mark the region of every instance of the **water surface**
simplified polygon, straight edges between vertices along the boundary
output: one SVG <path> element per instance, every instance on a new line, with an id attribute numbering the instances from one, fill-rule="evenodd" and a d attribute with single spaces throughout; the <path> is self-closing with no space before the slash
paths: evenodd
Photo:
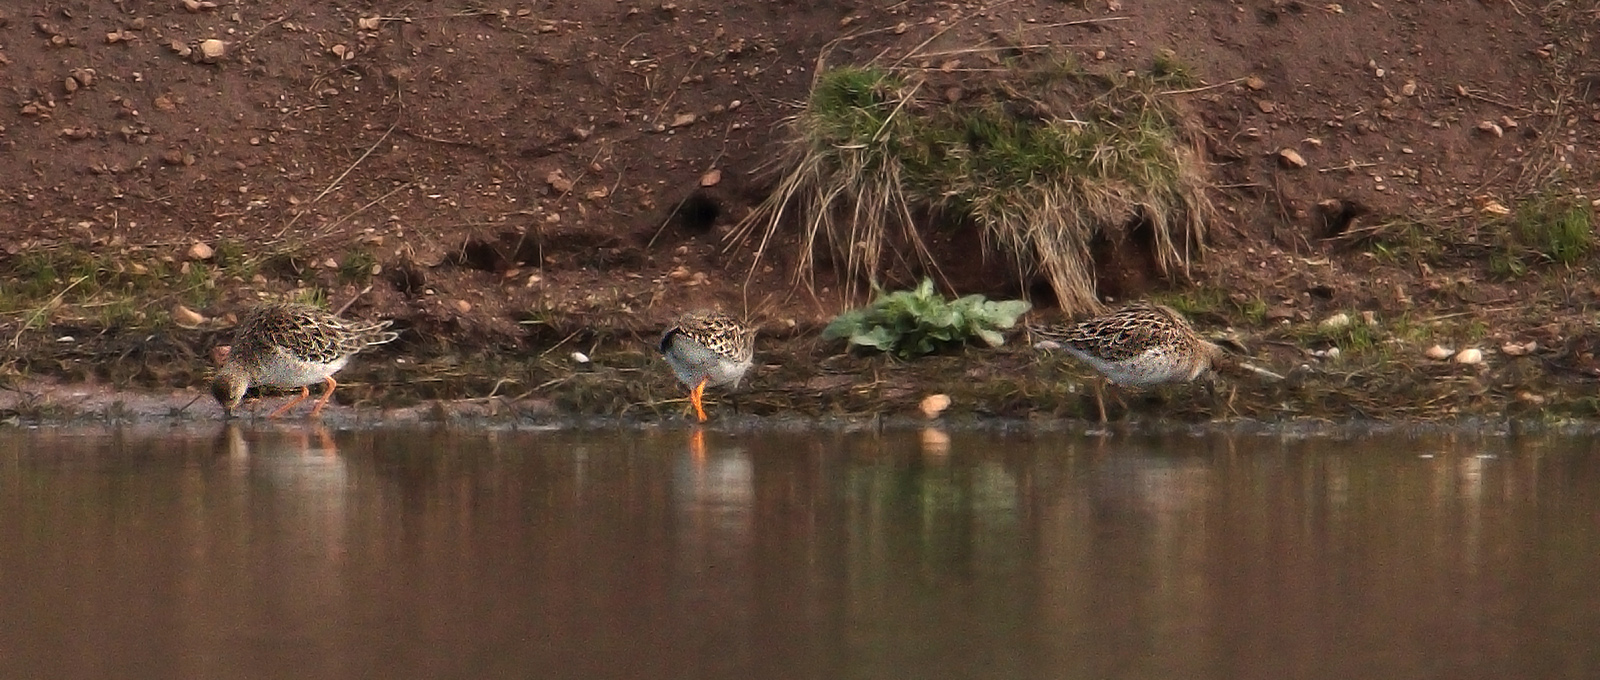
<path id="1" fill-rule="evenodd" d="M 468 428 L 331 430 L 295 423 L 257 427 L 0 430 L 0 678 L 1203 678 L 1600 678 L 1600 466 L 1588 437 L 1493 437 L 1443 433 L 1337 437 L 952 433 L 947 444 L 920 434 L 621 429 L 609 432 L 482 431 Z"/>

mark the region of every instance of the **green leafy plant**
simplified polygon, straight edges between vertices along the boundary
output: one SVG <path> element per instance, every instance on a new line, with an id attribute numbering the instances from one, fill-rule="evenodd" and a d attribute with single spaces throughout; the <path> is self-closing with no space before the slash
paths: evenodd
<path id="1" fill-rule="evenodd" d="M 931 279 L 925 279 L 916 289 L 882 294 L 868 306 L 849 310 L 836 317 L 823 331 L 824 340 L 847 339 L 850 347 L 865 347 L 893 354 L 902 358 L 913 358 L 964 344 L 975 338 L 992 347 L 1004 345 L 1004 337 L 1000 331 L 1014 327 L 1020 316 L 1031 308 L 1031 304 L 1022 300 L 991 301 L 980 295 L 969 295 L 950 302 L 936 292 Z"/>

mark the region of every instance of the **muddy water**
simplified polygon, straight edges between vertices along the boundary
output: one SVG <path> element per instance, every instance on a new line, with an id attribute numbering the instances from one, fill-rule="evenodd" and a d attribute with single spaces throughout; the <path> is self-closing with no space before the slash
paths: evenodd
<path id="1" fill-rule="evenodd" d="M 649 431 L 541 433 L 460 429 L 327 431 L 294 425 L 242 429 L 0 430 L 0 678 L 1311 678 L 1600 678 L 1600 461 L 1589 438 L 1402 435 L 1330 438 L 953 433 L 947 450 L 915 434 Z"/>

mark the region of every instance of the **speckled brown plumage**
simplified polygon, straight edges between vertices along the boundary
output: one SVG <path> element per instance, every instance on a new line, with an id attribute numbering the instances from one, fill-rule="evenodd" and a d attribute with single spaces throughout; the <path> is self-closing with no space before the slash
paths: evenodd
<path id="1" fill-rule="evenodd" d="M 273 347 L 281 348 L 300 360 L 317 363 L 331 363 L 359 352 L 369 346 L 390 342 L 398 337 L 397 333 L 385 330 L 393 323 L 387 320 L 372 322 L 346 320 L 312 306 L 292 303 L 276 303 L 257 306 L 246 313 L 236 328 L 231 357 L 239 361 L 259 360 Z"/>
<path id="2" fill-rule="evenodd" d="M 1057 326 L 1037 326 L 1032 329 L 1036 335 L 1055 342 L 1117 384 L 1132 386 L 1148 386 L 1162 383 L 1191 381 L 1209 369 L 1222 352 L 1217 346 L 1201 338 L 1178 312 L 1167 307 L 1146 302 L 1137 302 L 1081 322 Z"/>
<path id="3" fill-rule="evenodd" d="M 1163 383 L 1193 381 L 1201 376 L 1216 372 L 1249 373 L 1271 380 L 1284 380 L 1283 376 L 1245 362 L 1224 352 L 1219 346 L 1200 337 L 1184 317 L 1171 308 L 1147 302 L 1136 302 L 1083 322 L 1054 326 L 1033 326 L 1029 329 L 1036 336 L 1055 343 L 1095 369 L 1105 379 L 1123 386 L 1148 387 Z M 1096 380 L 1095 387 L 1100 418 L 1103 422 L 1106 418 L 1101 380 Z"/>
<path id="4" fill-rule="evenodd" d="M 1146 387 L 1169 382 L 1189 382 L 1208 371 L 1222 355 L 1220 348 L 1200 337 L 1180 314 L 1168 307 L 1146 302 L 1136 302 L 1081 322 L 1055 326 L 1033 326 L 1030 330 L 1037 336 L 1056 343 L 1112 382 L 1122 386 Z M 1104 397 L 1100 382 L 1095 382 L 1095 396 L 1101 422 L 1106 420 Z"/>

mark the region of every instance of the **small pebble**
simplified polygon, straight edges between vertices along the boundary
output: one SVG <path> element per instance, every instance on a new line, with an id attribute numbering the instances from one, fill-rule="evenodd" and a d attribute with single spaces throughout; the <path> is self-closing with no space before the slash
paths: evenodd
<path id="1" fill-rule="evenodd" d="M 1537 350 L 1538 345 L 1536 341 L 1529 341 L 1526 343 L 1506 342 L 1501 348 L 1502 353 L 1512 357 L 1524 356 Z"/>
<path id="2" fill-rule="evenodd" d="M 178 304 L 173 307 L 170 313 L 174 322 L 183 327 L 195 327 L 203 324 L 206 320 L 204 316 L 181 304 Z"/>
<path id="3" fill-rule="evenodd" d="M 200 51 L 203 61 L 212 62 L 217 60 L 223 57 L 226 51 L 225 43 L 218 39 L 207 39 L 200 43 Z"/>

